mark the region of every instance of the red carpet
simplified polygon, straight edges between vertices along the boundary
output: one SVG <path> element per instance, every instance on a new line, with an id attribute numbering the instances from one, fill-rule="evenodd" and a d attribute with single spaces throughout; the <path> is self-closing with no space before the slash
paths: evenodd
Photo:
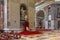
<path id="1" fill-rule="evenodd" d="M 22 31 L 24 32 L 20 32 L 19 34 L 24 35 L 29 35 L 38 34 L 42 34 L 42 32 L 34 31 Z"/>

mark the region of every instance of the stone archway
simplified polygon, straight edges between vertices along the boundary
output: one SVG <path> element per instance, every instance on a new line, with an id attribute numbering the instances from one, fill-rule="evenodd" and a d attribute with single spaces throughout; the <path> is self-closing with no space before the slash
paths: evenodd
<path id="1" fill-rule="evenodd" d="M 46 19 L 49 19 L 45 17 L 48 17 L 48 13 L 47 15 L 44 9 L 45 7 L 54 3 L 54 1 L 44 1 L 46 2 L 36 4 L 35 9 L 35 27 L 37 27 L 37 13 L 39 13 L 39 11 L 43 11 L 44 13 L 44 18 L 43 16 L 44 20 L 43 18 L 44 23 L 43 21 L 43 28 L 44 26 L 47 30 L 48 28 L 48 20 Z M 45 23 L 46 25 L 47 23 L 47 29 L 46 27 Z M 42 13 L 42 15 L 43 15 L 43 14 Z M 40 16 L 41 16 L 41 15 L 40 14 Z"/>
<path id="2" fill-rule="evenodd" d="M 60 30 L 60 25 L 59 27 L 60 23 L 58 23 L 60 20 L 58 17 L 57 19 L 57 14 L 59 13 L 55 12 L 59 9 L 55 8 L 57 3 L 58 4 L 59 4 L 58 0 L 57 2 L 53 1 L 50 5 L 50 1 L 48 4 L 44 5 L 44 3 L 41 4 L 35 7 L 37 8 L 34 10 L 36 10 L 35 15 L 36 17 L 36 13 L 43 9 L 44 9 L 45 19 L 45 28 L 48 29 L 58 29 L 59 28 Z M 51 17 L 51 20 L 48 18 Z M 51 10 L 50 9 L 50 7 L 52 7 Z M 37 25 L 36 23 L 34 24 Z M 50 10 L 50 12 L 48 11 Z M 36 19 L 34 20 L 36 21 Z M 46 15 L 46 13 L 47 13 L 47 14 Z M 49 27 L 49 25 L 50 25 L 50 26 Z"/>

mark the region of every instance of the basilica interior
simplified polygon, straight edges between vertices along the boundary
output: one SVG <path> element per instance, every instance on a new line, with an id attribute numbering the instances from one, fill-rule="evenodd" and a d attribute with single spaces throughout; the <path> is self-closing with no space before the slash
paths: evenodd
<path id="1" fill-rule="evenodd" d="M 59 37 L 60 33 L 60 0 L 0 0 L 0 40 L 59 40 L 60 39 L 60 35 Z"/>

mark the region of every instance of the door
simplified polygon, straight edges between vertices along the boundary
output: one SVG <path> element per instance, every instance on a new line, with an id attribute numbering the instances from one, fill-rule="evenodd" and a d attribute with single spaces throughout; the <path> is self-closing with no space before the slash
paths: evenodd
<path id="1" fill-rule="evenodd" d="M 1 31 L 4 27 L 4 0 L 0 0 L 0 29 Z"/>

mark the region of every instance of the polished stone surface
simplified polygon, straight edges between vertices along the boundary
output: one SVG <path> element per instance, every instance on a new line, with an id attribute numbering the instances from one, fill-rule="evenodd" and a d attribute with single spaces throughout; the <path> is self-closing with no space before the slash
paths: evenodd
<path id="1" fill-rule="evenodd" d="M 22 38 L 18 39 L 13 39 L 16 40 L 60 40 L 60 30 L 56 30 L 52 31 L 43 31 L 42 30 L 43 34 L 31 35 L 26 36 L 26 35 L 20 37 Z"/>
<path id="2" fill-rule="evenodd" d="M 60 30 L 55 30 L 53 31 L 43 31 L 43 34 L 33 35 L 26 36 L 22 36 L 22 38 L 18 40 L 60 40 Z"/>

